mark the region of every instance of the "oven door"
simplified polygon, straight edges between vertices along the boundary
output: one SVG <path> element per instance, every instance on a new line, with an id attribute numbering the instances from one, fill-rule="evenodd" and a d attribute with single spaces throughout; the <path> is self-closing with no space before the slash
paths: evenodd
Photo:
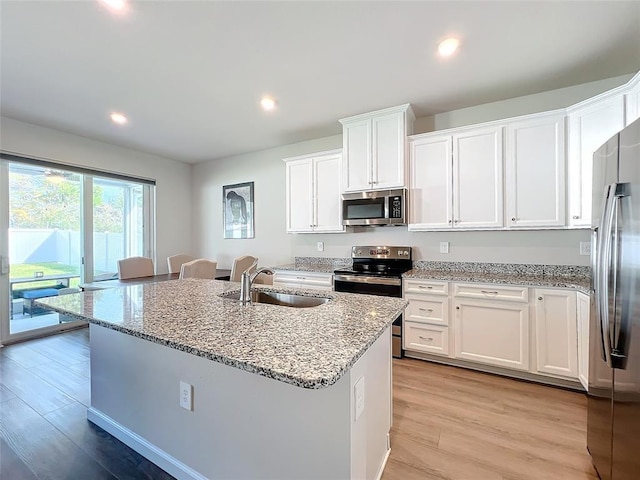
<path id="1" fill-rule="evenodd" d="M 402 282 L 401 278 L 378 277 L 374 276 L 339 274 L 334 274 L 334 290 L 340 292 L 375 295 L 381 296 L 402 297 Z M 402 358 L 403 353 L 402 348 L 402 314 L 393 322 L 392 329 L 392 356 L 396 358 Z"/>

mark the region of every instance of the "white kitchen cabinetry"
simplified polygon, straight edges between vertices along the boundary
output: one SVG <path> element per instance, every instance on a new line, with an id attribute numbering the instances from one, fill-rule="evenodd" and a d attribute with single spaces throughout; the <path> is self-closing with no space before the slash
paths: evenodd
<path id="1" fill-rule="evenodd" d="M 333 232 L 343 232 L 341 208 L 341 189 L 339 180 L 342 158 L 340 149 L 316 154 L 284 159 L 286 163 L 286 227 L 288 233 Z"/>
<path id="2" fill-rule="evenodd" d="M 411 133 L 415 117 L 409 104 L 377 111 L 339 120 L 343 126 L 343 188 L 345 192 L 399 188 L 404 188 L 406 184 L 406 144 L 407 135 Z"/>
<path id="3" fill-rule="evenodd" d="M 314 289 L 329 291 L 333 290 L 333 273 L 306 272 L 289 270 L 276 270 L 274 275 L 273 286 L 293 288 Z"/>
<path id="4" fill-rule="evenodd" d="M 577 318 L 578 357 L 578 377 L 585 390 L 588 390 L 589 368 L 589 348 L 590 308 L 590 296 L 577 291 L 577 310 L 576 314 Z"/>
<path id="5" fill-rule="evenodd" d="M 464 129 L 453 132 L 449 135 L 430 135 L 418 136 L 411 139 L 410 230 L 499 228 L 503 226 L 503 164 L 502 127 L 487 127 L 478 129 Z"/>
<path id="6" fill-rule="evenodd" d="M 509 228 L 560 227 L 566 225 L 565 198 L 565 157 L 564 114 L 556 114 L 550 115 L 546 114 L 520 121 L 508 123 L 506 129 L 506 224 Z"/>
<path id="7" fill-rule="evenodd" d="M 473 295 L 483 294 L 483 299 L 470 298 L 464 293 L 470 291 L 467 285 L 454 284 L 454 357 L 461 359 L 520 370 L 529 370 L 529 307 L 526 287 L 508 287 L 489 285 L 473 285 Z"/>
<path id="8" fill-rule="evenodd" d="M 403 329 L 403 349 L 442 355 L 449 355 L 449 283 L 445 281 L 435 281 L 415 279 L 405 279 L 403 283 L 404 296 L 410 303 L 405 309 Z"/>
<path id="9" fill-rule="evenodd" d="M 569 224 L 574 227 L 590 227 L 591 219 L 592 187 L 592 165 L 593 153 L 608 139 L 623 128 L 625 124 L 625 100 L 623 91 L 619 88 L 588 100 L 568 109 L 568 129 L 569 142 L 568 146 L 569 164 L 568 176 L 569 198 Z"/>
<path id="10" fill-rule="evenodd" d="M 571 291 L 551 289 L 535 289 L 535 296 L 536 300 L 535 307 L 537 368 L 538 373 L 546 373 L 574 378 L 578 378 L 578 368 L 576 306 L 576 293 Z"/>
<path id="11" fill-rule="evenodd" d="M 627 90 L 625 93 L 625 126 L 633 123 L 636 119 L 640 118 L 640 72 L 627 84 Z"/>

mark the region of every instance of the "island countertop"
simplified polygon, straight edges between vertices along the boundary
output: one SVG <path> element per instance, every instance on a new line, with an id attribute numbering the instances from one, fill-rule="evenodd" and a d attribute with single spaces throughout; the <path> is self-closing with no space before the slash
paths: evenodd
<path id="1" fill-rule="evenodd" d="M 332 385 L 349 370 L 364 353 L 403 311 L 408 302 L 404 299 L 332 292 L 258 286 L 262 290 L 331 298 L 329 302 L 313 308 L 294 308 L 263 304 L 255 304 L 243 307 L 238 301 L 220 296 L 240 289 L 238 283 L 195 279 L 185 279 L 51 297 L 38 300 L 39 304 L 67 315 L 247 371 L 304 388 L 316 389 Z"/>

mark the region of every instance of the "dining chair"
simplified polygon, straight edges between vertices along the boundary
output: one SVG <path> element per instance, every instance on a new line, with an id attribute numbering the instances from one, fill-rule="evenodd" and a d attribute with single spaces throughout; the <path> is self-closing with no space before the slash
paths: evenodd
<path id="1" fill-rule="evenodd" d="M 169 273 L 179 273 L 181 268 L 182 264 L 190 262 L 196 259 L 196 257 L 190 255 L 184 254 L 178 254 L 167 257 L 168 269 Z"/>
<path id="2" fill-rule="evenodd" d="M 120 280 L 134 278 L 154 276 L 154 266 L 152 258 L 139 257 L 131 257 L 120 260 L 118 260 L 118 272 Z"/>
<path id="3" fill-rule="evenodd" d="M 179 279 L 191 278 L 214 279 L 216 274 L 217 262 L 204 259 L 195 259 L 195 260 L 182 264 Z"/>
<path id="4" fill-rule="evenodd" d="M 243 272 L 258 260 L 259 258 L 248 255 L 235 258 L 232 268 L 230 276 L 230 281 L 236 282 L 240 282 L 241 276 Z M 256 266 L 253 266 L 250 273 L 256 270 Z"/>
<path id="5" fill-rule="evenodd" d="M 273 284 L 273 279 L 274 275 L 263 273 L 259 273 L 254 280 L 254 284 L 274 285 Z"/>

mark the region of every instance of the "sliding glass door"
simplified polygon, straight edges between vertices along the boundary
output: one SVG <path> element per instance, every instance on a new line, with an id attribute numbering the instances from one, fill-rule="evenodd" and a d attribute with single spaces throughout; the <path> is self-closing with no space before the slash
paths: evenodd
<path id="1" fill-rule="evenodd" d="M 67 317 L 41 308 L 36 303 L 37 299 L 79 292 L 83 283 L 96 282 L 117 277 L 117 259 L 133 256 L 153 256 L 153 184 L 98 172 L 90 172 L 37 161 L 14 161 L 3 158 L 0 162 L 0 261 L 0 343 L 7 343 L 67 328 L 78 323 Z"/>

